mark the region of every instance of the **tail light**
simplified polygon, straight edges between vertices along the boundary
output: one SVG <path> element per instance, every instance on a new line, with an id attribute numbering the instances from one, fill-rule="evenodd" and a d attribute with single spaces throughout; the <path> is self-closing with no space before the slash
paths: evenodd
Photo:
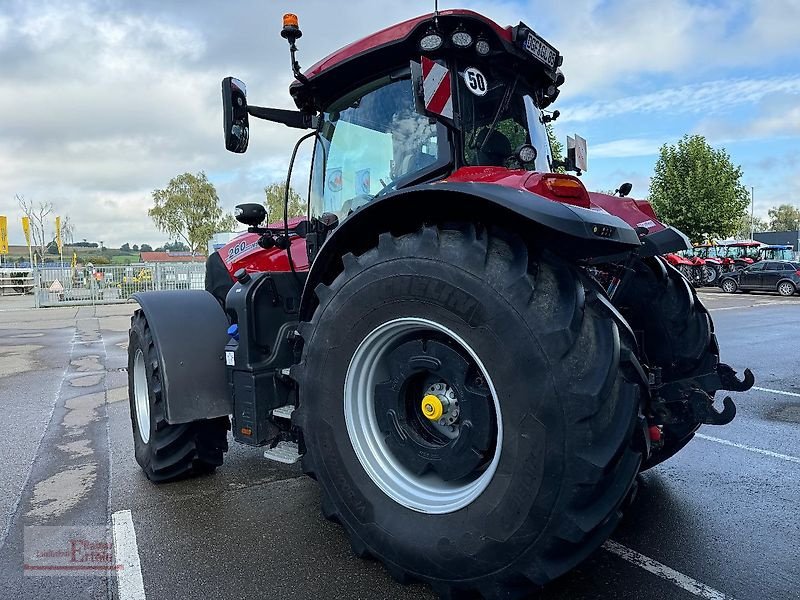
<path id="1" fill-rule="evenodd" d="M 795 274 L 799 276 L 800 276 L 800 269 L 799 269 L 795 271 Z"/>
<path id="2" fill-rule="evenodd" d="M 552 200 L 565 202 L 586 208 L 590 207 L 590 201 L 588 193 L 582 182 L 574 176 L 552 173 L 546 173 L 544 174 L 534 174 L 526 180 L 525 186 L 528 190 L 546 197 Z"/>

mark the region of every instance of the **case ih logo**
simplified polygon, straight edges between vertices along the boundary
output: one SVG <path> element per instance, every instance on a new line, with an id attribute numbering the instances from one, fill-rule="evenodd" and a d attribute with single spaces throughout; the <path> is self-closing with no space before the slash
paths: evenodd
<path id="1" fill-rule="evenodd" d="M 453 113 L 451 74 L 447 68 L 438 62 L 423 56 L 421 62 L 422 69 L 424 102 L 426 110 L 444 117 L 452 119 Z"/>

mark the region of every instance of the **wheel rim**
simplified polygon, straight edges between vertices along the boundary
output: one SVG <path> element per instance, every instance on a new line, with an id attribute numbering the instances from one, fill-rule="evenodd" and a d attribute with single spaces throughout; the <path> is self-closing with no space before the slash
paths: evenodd
<path id="1" fill-rule="evenodd" d="M 500 407 L 495 388 L 484 365 L 476 353 L 460 336 L 441 324 L 422 318 L 406 317 L 383 323 L 366 336 L 353 355 L 346 374 L 344 390 L 344 409 L 346 425 L 351 444 L 362 466 L 373 482 L 388 496 L 398 503 L 410 509 L 427 514 L 442 514 L 456 511 L 472 503 L 488 486 L 496 471 L 500 458 L 503 431 Z M 426 334 L 436 334 L 448 338 L 469 355 L 485 381 L 490 393 L 494 415 L 494 428 L 495 440 L 489 461 L 481 471 L 454 481 L 446 481 L 431 470 L 420 475 L 414 473 L 401 462 L 386 443 L 386 437 L 379 427 L 375 409 L 375 386 L 385 378 L 387 355 L 405 341 Z"/>
<path id="2" fill-rule="evenodd" d="M 734 283 L 729 280 L 728 280 L 724 282 L 723 287 L 726 292 L 733 292 L 735 289 Z"/>
<path id="3" fill-rule="evenodd" d="M 149 390 L 148 386 L 144 355 L 141 349 L 137 349 L 134 360 L 134 370 L 133 374 L 134 384 L 134 401 L 139 434 L 142 440 L 146 444 L 149 442 L 150 432 L 150 413 Z"/>
<path id="4" fill-rule="evenodd" d="M 779 291 L 782 295 L 786 296 L 790 296 L 794 293 L 794 289 L 792 285 L 788 283 L 782 283 L 779 287 Z"/>

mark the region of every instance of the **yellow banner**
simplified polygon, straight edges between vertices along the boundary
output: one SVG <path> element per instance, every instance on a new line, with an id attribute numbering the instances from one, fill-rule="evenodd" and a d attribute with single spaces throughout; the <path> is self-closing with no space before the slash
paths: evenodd
<path id="1" fill-rule="evenodd" d="M 62 252 L 61 227 L 61 220 L 60 216 L 56 216 L 55 221 L 55 230 L 56 228 L 55 235 L 56 235 L 55 239 L 59 254 L 63 253 Z"/>
<path id="2" fill-rule="evenodd" d="M 31 245 L 30 232 L 30 222 L 29 217 L 25 216 L 27 217 L 22 217 L 22 225 L 27 245 L 30 250 Z"/>
<path id="3" fill-rule="evenodd" d="M 0 216 L 0 254 L 8 254 L 9 250 L 8 243 L 7 218 L 6 216 Z"/>

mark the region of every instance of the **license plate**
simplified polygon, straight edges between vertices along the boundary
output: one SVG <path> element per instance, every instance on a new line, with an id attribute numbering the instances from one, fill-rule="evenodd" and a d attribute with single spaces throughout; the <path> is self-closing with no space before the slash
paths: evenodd
<path id="1" fill-rule="evenodd" d="M 558 52 L 546 42 L 532 32 L 529 32 L 523 46 L 529 53 L 552 69 L 555 69 Z"/>

